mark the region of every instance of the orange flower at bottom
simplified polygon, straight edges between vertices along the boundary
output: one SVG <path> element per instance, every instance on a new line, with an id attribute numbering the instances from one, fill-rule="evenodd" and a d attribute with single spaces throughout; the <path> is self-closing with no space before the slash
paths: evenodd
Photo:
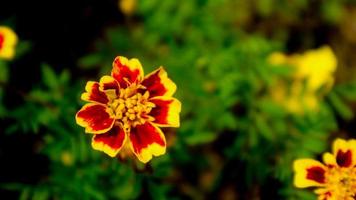
<path id="1" fill-rule="evenodd" d="M 0 26 L 0 59 L 2 58 L 7 60 L 11 60 L 14 56 L 15 54 L 15 48 L 18 39 L 17 36 L 12 29 L 9 28 L 4 26 Z"/>
<path id="2" fill-rule="evenodd" d="M 299 188 L 314 187 L 318 187 L 314 192 L 319 195 L 318 200 L 356 200 L 356 140 L 350 140 L 346 141 L 341 139 L 336 139 L 333 144 L 333 153 L 324 153 L 323 158 L 324 164 L 312 159 L 299 159 L 294 162 L 294 168 L 295 174 L 294 181 L 294 185 Z"/>
<path id="3" fill-rule="evenodd" d="M 164 154 L 166 150 L 166 142 L 164 134 L 159 127 L 179 127 L 179 114 L 181 110 L 181 103 L 176 99 L 172 97 L 176 90 L 176 86 L 167 76 L 167 72 L 161 67 L 143 78 L 143 70 L 140 62 L 136 59 L 128 59 L 120 56 L 115 58 L 112 71 L 111 76 L 103 76 L 99 82 L 89 81 L 85 88 L 86 92 L 81 95 L 82 100 L 89 102 L 81 108 L 76 115 L 76 120 L 77 124 L 85 128 L 85 132 L 93 134 L 92 143 L 92 147 L 97 150 L 102 151 L 112 157 L 119 155 L 123 157 L 132 153 L 142 162 L 145 163 L 151 160 L 152 156 L 158 156 Z"/>

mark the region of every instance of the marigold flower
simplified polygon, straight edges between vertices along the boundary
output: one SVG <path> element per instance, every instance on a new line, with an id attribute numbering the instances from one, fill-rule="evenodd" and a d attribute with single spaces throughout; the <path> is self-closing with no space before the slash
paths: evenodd
<path id="1" fill-rule="evenodd" d="M 0 26 L 0 59 L 3 59 L 10 60 L 14 57 L 15 53 L 15 47 L 17 43 L 18 39 L 16 34 L 15 34 L 13 30 L 5 26 Z"/>
<path id="2" fill-rule="evenodd" d="M 86 84 L 85 91 L 80 98 L 88 103 L 81 108 L 76 115 L 76 120 L 77 124 L 85 128 L 85 132 L 93 134 L 92 143 L 92 147 L 97 150 L 102 151 L 112 157 L 119 155 L 125 156 L 133 152 L 139 160 L 144 163 L 148 162 L 154 156 L 158 156 L 164 154 L 166 150 L 166 140 L 164 135 L 159 127 L 179 127 L 180 123 L 179 116 L 181 109 L 181 102 L 172 97 L 176 89 L 176 85 L 169 79 L 165 70 L 161 67 L 144 77 L 143 69 L 138 59 L 128 59 L 119 55 L 114 61 L 111 76 L 103 76 L 99 82 L 90 81 Z"/>
<path id="3" fill-rule="evenodd" d="M 318 103 L 319 99 L 323 96 L 323 93 L 327 92 L 332 86 L 334 81 L 333 74 L 337 66 L 337 60 L 331 48 L 327 46 L 324 46 L 315 50 L 309 50 L 302 54 L 295 54 L 288 56 L 279 52 L 272 53 L 267 60 L 272 64 L 277 65 L 287 65 L 295 69 L 291 82 L 291 87 L 287 88 L 284 83 L 279 82 L 273 90 L 272 97 L 277 101 L 282 103 L 288 111 L 298 114 L 302 114 L 305 109 L 314 111 L 319 108 Z"/>
<path id="4" fill-rule="evenodd" d="M 333 153 L 324 153 L 323 158 L 324 164 L 318 161 L 311 159 L 299 159 L 294 162 L 294 168 L 295 174 L 294 181 L 294 185 L 299 188 L 316 187 L 315 193 L 319 196 L 317 200 L 354 200 L 356 196 L 356 140 L 353 139 L 346 141 L 342 139 L 336 139 L 333 144 Z"/>

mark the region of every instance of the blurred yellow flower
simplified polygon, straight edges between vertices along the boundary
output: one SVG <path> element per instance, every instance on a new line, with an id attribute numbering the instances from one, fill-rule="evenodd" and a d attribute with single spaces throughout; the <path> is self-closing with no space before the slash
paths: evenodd
<path id="1" fill-rule="evenodd" d="M 273 89 L 272 97 L 277 101 L 285 106 L 287 110 L 293 113 L 297 113 L 301 114 L 306 110 L 314 111 L 319 109 L 318 103 L 323 94 L 324 93 L 331 89 L 334 81 L 333 74 L 335 72 L 337 65 L 337 59 L 330 47 L 324 46 L 315 50 L 309 50 L 302 54 L 294 54 L 289 56 L 279 52 L 272 53 L 268 58 L 268 62 L 274 65 L 285 65 L 294 68 L 294 73 L 291 79 L 291 85 L 288 87 L 286 83 L 282 81 L 278 82 Z"/>
<path id="2" fill-rule="evenodd" d="M 288 56 L 278 52 L 272 54 L 269 58 L 269 63 L 277 65 L 287 65 L 291 66 L 295 68 L 295 79 L 303 81 L 303 80 L 307 80 L 307 89 L 310 90 L 315 91 L 326 85 L 331 86 L 334 80 L 332 76 L 336 69 L 337 65 L 337 60 L 332 50 L 329 46 L 324 46 L 320 48 L 315 50 L 309 50 L 302 54 L 295 54 Z"/>
<path id="3" fill-rule="evenodd" d="M 8 27 L 4 26 L 0 26 L 0 59 L 10 60 L 14 57 L 15 53 L 15 48 L 18 39 L 16 34 L 15 34 L 13 30 Z"/>
<path id="4" fill-rule="evenodd" d="M 119 0 L 118 3 L 119 8 L 123 14 L 127 15 L 128 16 L 132 15 L 134 12 L 136 8 L 136 4 L 137 4 L 136 0 Z"/>
<path id="5" fill-rule="evenodd" d="M 326 152 L 323 156 L 323 163 L 312 159 L 298 159 L 294 162 L 293 167 L 295 172 L 294 181 L 294 185 L 299 188 L 316 187 L 315 193 L 319 196 L 318 200 L 354 200 L 356 193 L 356 140 L 350 140 L 346 141 L 342 139 L 336 139 L 333 144 L 333 153 Z"/>

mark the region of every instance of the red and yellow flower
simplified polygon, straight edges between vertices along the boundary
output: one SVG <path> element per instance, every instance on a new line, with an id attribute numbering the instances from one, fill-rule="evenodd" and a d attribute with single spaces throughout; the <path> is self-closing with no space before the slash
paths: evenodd
<path id="1" fill-rule="evenodd" d="M 324 164 L 318 161 L 311 159 L 299 159 L 294 162 L 294 168 L 295 174 L 294 181 L 294 185 L 299 188 L 316 187 L 315 193 L 319 195 L 318 200 L 354 200 L 356 197 L 356 140 L 350 140 L 346 141 L 342 139 L 336 139 L 333 144 L 333 153 L 324 153 L 323 158 Z"/>
<path id="2" fill-rule="evenodd" d="M 130 60 L 124 57 L 119 56 L 114 59 L 111 76 L 103 76 L 99 82 L 89 81 L 86 85 L 85 90 L 80 99 L 89 102 L 80 109 L 76 115 L 76 120 L 77 124 L 85 128 L 85 132 L 93 134 L 92 143 L 92 147 L 97 150 L 102 151 L 112 157 L 118 156 L 125 156 L 132 153 L 142 162 L 145 163 L 151 160 L 152 156 L 158 156 L 164 154 L 166 150 L 166 140 L 164 135 L 159 127 L 179 127 L 180 123 L 179 116 L 181 109 L 181 102 L 171 96 L 176 92 L 176 85 L 169 79 L 165 70 L 161 67 L 144 77 L 143 69 L 139 60 L 134 58 Z"/>
<path id="3" fill-rule="evenodd" d="M 0 59 L 3 59 L 10 60 L 14 57 L 15 53 L 15 47 L 17 43 L 18 39 L 17 36 L 12 29 L 9 28 L 4 26 L 0 26 Z"/>

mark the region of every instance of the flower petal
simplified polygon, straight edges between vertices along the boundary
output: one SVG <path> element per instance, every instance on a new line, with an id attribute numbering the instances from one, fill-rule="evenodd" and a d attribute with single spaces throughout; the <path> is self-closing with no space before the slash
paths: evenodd
<path id="1" fill-rule="evenodd" d="M 295 186 L 301 188 L 309 187 L 314 186 L 322 186 L 325 182 L 325 177 L 326 167 L 321 163 L 317 161 L 310 159 L 299 159 L 295 161 L 294 162 L 293 167 L 295 172 L 294 183 Z"/>
<path id="2" fill-rule="evenodd" d="M 118 82 L 111 76 L 106 76 L 108 75 L 104 76 L 100 79 L 100 88 L 102 91 L 107 90 L 112 90 L 119 91 L 119 87 Z"/>
<path id="3" fill-rule="evenodd" d="M 336 159 L 334 155 L 328 152 L 326 153 L 324 153 L 323 156 L 323 162 L 329 167 L 333 167 L 337 166 L 337 164 Z"/>
<path id="4" fill-rule="evenodd" d="M 166 142 L 165 137 L 160 129 L 154 125 L 148 122 L 145 122 L 147 123 L 140 125 L 135 126 L 137 127 L 132 127 L 129 136 L 131 144 L 131 147 L 134 153 L 141 162 L 146 163 L 152 159 L 152 155 L 157 156 L 163 155 L 165 153 L 166 149 Z"/>
<path id="5" fill-rule="evenodd" d="M 352 140 L 346 141 L 342 139 L 336 139 L 333 144 L 333 155 L 335 156 L 337 164 L 341 167 L 350 167 L 355 165 L 356 163 L 356 140 Z"/>
<path id="6" fill-rule="evenodd" d="M 317 195 L 318 193 L 318 199 L 323 200 L 339 200 L 336 197 L 333 193 L 333 192 L 325 188 L 319 188 L 314 191 Z"/>
<path id="7" fill-rule="evenodd" d="M 6 59 L 8 60 L 12 59 L 15 55 L 15 47 L 17 43 L 18 39 L 17 35 L 15 33 L 12 29 L 9 28 L 4 26 L 0 26 L 0 58 Z"/>
<path id="8" fill-rule="evenodd" d="M 103 76 L 100 80 L 100 90 L 104 92 L 108 98 L 109 100 L 109 102 L 111 102 L 116 99 L 119 94 L 119 89 L 120 89 L 118 84 L 116 80 L 111 76 Z"/>
<path id="9" fill-rule="evenodd" d="M 93 149 L 101 151 L 107 154 L 112 157 L 115 157 L 119 152 L 125 143 L 127 137 L 126 136 L 125 132 L 118 126 L 112 126 L 114 127 L 107 132 L 102 134 L 97 134 L 93 136 L 92 141 L 92 145 Z"/>
<path id="10" fill-rule="evenodd" d="M 133 58 L 129 60 L 125 57 L 119 56 L 117 57 L 116 57 L 113 63 L 112 76 L 116 79 L 119 84 L 121 88 L 126 88 L 129 84 L 141 82 L 144 74 L 142 66 L 138 59 Z"/>
<path id="11" fill-rule="evenodd" d="M 149 92 L 150 93 L 150 97 L 161 96 L 171 96 L 175 93 L 176 89 L 177 88 L 175 84 L 172 80 L 168 78 L 167 73 L 162 66 L 156 70 L 146 76 L 142 82 L 142 86 L 143 84 Z"/>
<path id="12" fill-rule="evenodd" d="M 92 81 L 88 81 L 85 88 L 86 92 L 85 92 L 81 95 L 81 99 L 85 101 L 91 102 L 95 102 L 99 103 L 106 104 L 110 101 L 109 100 L 108 96 L 104 92 L 100 90 L 100 84 L 97 82 Z"/>
<path id="13" fill-rule="evenodd" d="M 158 126 L 167 127 L 179 127 L 180 125 L 179 115 L 181 110 L 181 105 L 180 101 L 174 98 L 170 97 L 156 97 L 149 100 L 156 106 L 150 110 L 152 111 L 148 114 L 154 118 L 153 124 L 154 123 L 158 125 Z"/>
<path id="14" fill-rule="evenodd" d="M 78 111 L 76 115 L 76 120 L 77 124 L 83 127 L 85 127 L 85 132 L 88 133 L 92 133 L 96 134 L 105 133 L 111 129 L 115 121 L 114 116 L 110 109 L 104 105 L 100 104 L 93 103 L 89 103 L 85 105 L 84 105 L 81 110 Z"/>
<path id="15" fill-rule="evenodd" d="M 8 27 L 4 26 L 0 26 L 0 34 L 3 35 L 4 39 L 3 42 L 3 46 L 13 46 L 18 42 L 18 38 L 16 34 L 13 30 Z"/>

